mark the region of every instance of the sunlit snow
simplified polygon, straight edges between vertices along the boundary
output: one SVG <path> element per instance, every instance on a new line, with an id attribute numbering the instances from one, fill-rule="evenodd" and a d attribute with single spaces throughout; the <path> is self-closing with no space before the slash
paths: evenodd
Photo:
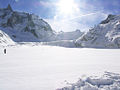
<path id="1" fill-rule="evenodd" d="M 120 60 L 119 62 L 120 56 L 120 50 L 118 49 L 89 49 L 83 48 L 85 49 L 69 48 L 58 47 L 46 46 L 37 46 L 31 47 L 33 46 L 28 46 L 22 45 L 24 46 L 11 47 L 7 47 L 7 55 L 3 54 L 3 48 L 0 48 L 0 90 L 54 90 L 58 88 L 63 87 L 62 85 L 65 80 L 69 81 L 70 82 L 76 82 L 76 80 L 83 75 L 99 75 L 103 74 L 104 71 L 108 71 L 118 73 L 120 73 Z"/>

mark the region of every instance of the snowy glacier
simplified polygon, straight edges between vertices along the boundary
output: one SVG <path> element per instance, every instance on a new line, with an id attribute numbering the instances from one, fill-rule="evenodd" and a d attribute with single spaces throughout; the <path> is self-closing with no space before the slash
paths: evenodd
<path id="1" fill-rule="evenodd" d="M 101 49 L 73 48 L 68 48 L 49 46 L 39 46 L 41 45 L 35 46 L 31 46 L 31 44 L 29 45 L 20 45 L 12 47 L 6 47 L 7 51 L 7 54 L 4 54 L 3 51 L 4 47 L 0 48 L 0 90 L 55 90 L 59 89 L 62 90 L 78 90 L 80 89 L 61 89 L 61 88 L 65 87 L 65 82 L 68 82 L 73 83 L 80 79 L 80 78 L 84 79 L 84 77 L 88 77 L 86 81 L 90 83 L 96 84 L 95 81 L 100 82 L 93 78 L 88 76 L 99 76 L 104 75 L 104 71 L 112 72 L 116 73 L 120 73 L 120 50 L 118 49 Z M 93 86 L 89 84 L 81 88 L 80 90 L 96 90 L 98 89 L 97 85 Z M 118 89 L 99 89 L 102 90 L 120 90 Z M 106 88 L 110 88 L 112 86 L 107 85 Z M 104 77 L 101 79 L 101 82 L 105 80 Z M 115 76 L 116 80 L 120 81 L 119 76 L 118 79 Z M 82 84 L 81 82 L 77 84 Z M 92 89 L 87 89 L 89 88 L 94 88 Z"/>

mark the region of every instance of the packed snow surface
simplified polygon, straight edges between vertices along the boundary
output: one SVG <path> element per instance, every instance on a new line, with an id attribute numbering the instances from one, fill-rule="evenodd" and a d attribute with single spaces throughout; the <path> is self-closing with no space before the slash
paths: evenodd
<path id="1" fill-rule="evenodd" d="M 23 45 L 21 46 L 9 47 L 5 48 L 7 49 L 7 54 L 4 54 L 3 51 L 4 48 L 0 48 L 0 90 L 56 90 L 66 86 L 65 85 L 64 82 L 67 82 L 74 83 L 82 77 L 82 80 L 80 83 L 77 84 L 81 85 L 83 80 L 84 83 L 85 81 L 85 86 L 83 86 L 81 90 L 98 90 L 98 87 L 102 88 L 102 86 L 106 85 L 103 90 L 120 90 L 120 89 L 118 85 L 119 85 L 120 79 L 119 75 L 112 75 L 108 73 L 108 76 L 103 76 L 100 78 L 93 78 L 88 76 L 99 76 L 103 75 L 104 71 L 107 71 L 116 73 L 120 73 L 120 50 L 118 49 L 89 49 L 83 48 L 85 49 L 69 48 L 58 47 L 46 46 L 35 46 Z M 113 86 L 110 85 L 115 85 L 118 89 L 105 89 Z M 77 89 L 64 89 L 67 90 L 79 90 L 79 88 Z M 84 78 L 84 77 L 89 77 L 85 79 Z"/>

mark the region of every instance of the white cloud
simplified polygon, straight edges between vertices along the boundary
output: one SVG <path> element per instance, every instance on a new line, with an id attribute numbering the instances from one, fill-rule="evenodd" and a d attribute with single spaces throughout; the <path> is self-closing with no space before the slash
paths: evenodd
<path id="1" fill-rule="evenodd" d="M 51 20 L 46 20 L 51 26 L 53 29 L 53 30 L 58 31 L 63 31 L 67 32 L 76 30 L 77 29 L 89 29 L 87 28 L 88 26 L 81 24 L 80 23 L 71 21 L 72 22 L 68 21 L 57 21 L 53 20 L 55 21 Z"/>
<path id="2" fill-rule="evenodd" d="M 59 8 L 58 5 L 59 2 L 54 3 L 46 2 L 41 1 L 40 3 L 45 6 L 50 6 L 52 5 L 56 6 L 56 14 L 53 19 L 46 19 L 46 20 L 52 27 L 55 31 L 61 31 L 61 30 L 66 32 L 73 31 L 77 29 L 80 29 L 82 31 L 87 31 L 89 28 L 94 26 L 94 25 L 99 23 L 107 17 L 107 13 L 104 13 L 102 10 L 102 7 L 101 10 L 101 11 L 97 11 L 95 7 L 91 5 L 87 4 L 84 2 L 82 2 L 78 4 L 75 2 L 74 1 L 74 5 L 76 5 L 76 8 L 72 9 L 73 10 L 72 13 L 63 13 L 63 11 L 61 11 L 57 8 Z M 63 9 L 66 7 L 62 8 Z"/>
<path id="3" fill-rule="evenodd" d="M 39 4 L 45 7 L 49 8 L 56 5 L 56 3 L 52 2 L 45 1 L 47 2 L 43 1 L 40 1 Z"/>
<path id="4" fill-rule="evenodd" d="M 60 20 L 61 19 L 57 20 L 59 19 L 53 19 L 55 20 L 51 19 L 46 20 L 51 26 L 53 29 L 53 30 L 57 31 L 61 31 L 61 30 L 66 32 L 73 31 L 77 29 L 80 29 L 82 31 L 88 31 L 90 27 L 94 26 L 96 24 L 100 23 L 102 19 L 103 21 L 107 16 L 108 15 L 101 12 L 96 12 L 98 13 L 91 13 L 83 15 L 77 16 L 71 19 L 67 19 L 63 20 L 64 19 Z"/>

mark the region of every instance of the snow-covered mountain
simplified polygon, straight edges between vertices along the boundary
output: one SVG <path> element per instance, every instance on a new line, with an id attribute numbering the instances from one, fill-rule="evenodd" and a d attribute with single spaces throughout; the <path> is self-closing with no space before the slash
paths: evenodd
<path id="1" fill-rule="evenodd" d="M 5 40 L 7 39 L 12 41 L 19 42 L 49 42 L 44 44 L 57 46 L 74 47 L 78 47 L 97 48 L 120 48 L 120 15 L 109 15 L 107 19 L 103 21 L 98 25 L 91 29 L 86 33 L 84 34 L 79 30 L 78 30 L 71 32 L 61 32 L 57 33 L 54 31 L 52 29 L 50 25 L 42 19 L 38 18 L 40 17 L 36 15 L 23 12 L 21 12 L 13 11 L 10 5 L 9 4 L 7 8 L 0 9 L 0 27 L 1 33 L 6 33 L 8 36 Z M 2 37 L 0 37 L 2 41 L 0 42 L 4 41 L 2 39 Z"/>
<path id="2" fill-rule="evenodd" d="M 78 47 L 82 47 L 93 48 L 120 48 L 120 15 L 108 15 L 107 19 L 103 21 L 98 25 L 94 27 L 95 28 L 89 30 L 86 34 L 83 35 L 75 41 L 75 45 Z"/>
<path id="3" fill-rule="evenodd" d="M 12 40 L 18 42 L 25 42 L 36 41 L 34 42 L 39 41 L 50 41 L 50 37 L 54 35 L 54 34 L 49 24 L 42 19 L 41 19 L 36 15 L 23 12 L 21 12 L 13 11 L 10 5 L 7 6 L 9 7 L 2 9 L 0 9 L 0 28 L 11 37 Z"/>
<path id="4" fill-rule="evenodd" d="M 75 45 L 73 41 L 80 37 L 85 33 L 80 31 L 81 30 L 75 30 L 77 31 L 67 32 L 62 32 L 64 31 L 59 32 L 55 35 L 54 36 L 53 41 L 49 42 L 45 42 L 41 44 L 46 45 L 56 46 L 67 47 L 71 48 L 75 47 Z"/>
<path id="5" fill-rule="evenodd" d="M 21 12 L 13 11 L 10 5 L 9 4 L 7 8 L 0 9 L 0 28 L 4 33 L 8 34 L 13 41 L 18 42 L 45 42 L 61 40 L 74 40 L 81 36 L 83 33 L 79 30 L 78 30 L 71 32 L 62 32 L 58 33 L 52 30 L 51 26 L 46 22 L 42 19 L 38 18 L 40 17 L 36 15 L 23 12 Z"/>
<path id="6" fill-rule="evenodd" d="M 75 40 L 84 34 L 84 32 L 81 32 L 78 28 L 76 31 L 68 32 L 62 32 L 64 31 L 59 32 L 56 36 L 56 40 Z"/>
<path id="7" fill-rule="evenodd" d="M 55 45 L 59 46 L 72 47 L 78 47 L 82 48 L 80 47 L 91 48 L 120 48 L 120 15 L 108 15 L 107 19 L 103 21 L 98 25 L 88 31 L 88 32 L 80 35 L 83 35 L 78 38 L 79 39 L 74 40 L 73 38 L 73 41 L 61 41 L 57 42 L 59 41 L 56 42 L 48 43 L 48 45 Z"/>
<path id="8" fill-rule="evenodd" d="M 13 45 L 16 44 L 11 40 L 9 36 L 1 30 L 0 31 L 0 46 L 4 46 Z"/>

